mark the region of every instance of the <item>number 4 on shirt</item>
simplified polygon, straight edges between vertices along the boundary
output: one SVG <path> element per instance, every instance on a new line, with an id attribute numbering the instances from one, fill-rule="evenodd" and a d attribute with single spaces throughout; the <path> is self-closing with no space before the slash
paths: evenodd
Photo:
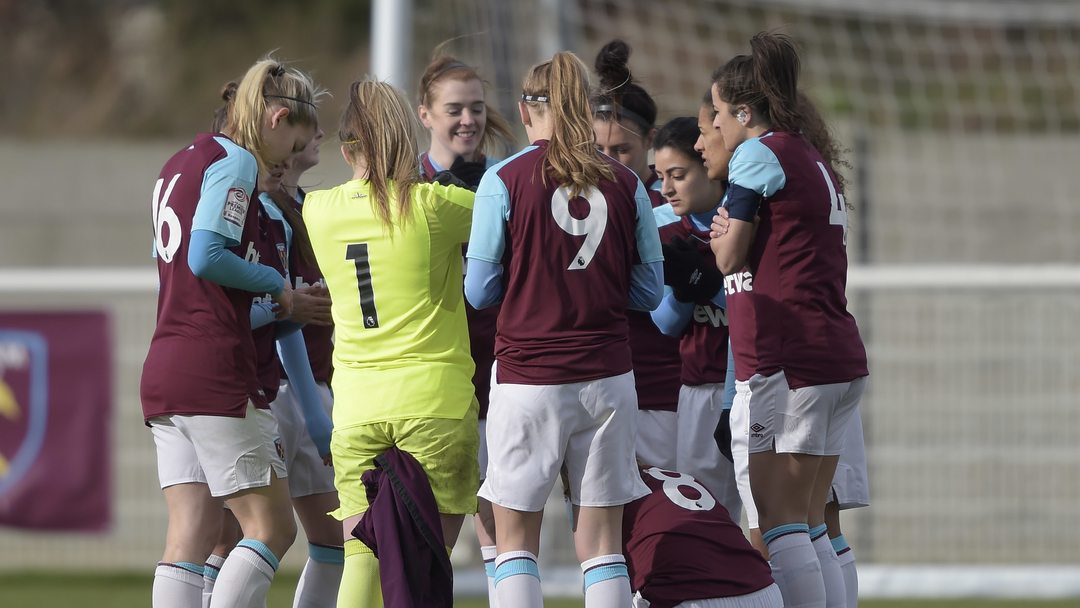
<path id="1" fill-rule="evenodd" d="M 824 178 L 830 194 L 830 200 L 831 204 L 830 213 L 830 224 L 840 226 L 844 229 L 843 238 L 843 242 L 846 248 L 846 240 L 848 228 L 846 203 L 843 194 L 838 193 L 837 189 L 828 171 L 823 163 L 819 161 L 817 164 Z"/>
<path id="2" fill-rule="evenodd" d="M 376 308 L 373 290 L 367 243 L 349 244 L 346 251 L 346 259 L 354 262 L 356 269 L 357 282 L 359 294 L 359 303 L 361 310 L 365 329 L 374 329 L 379 327 L 378 313 Z"/>

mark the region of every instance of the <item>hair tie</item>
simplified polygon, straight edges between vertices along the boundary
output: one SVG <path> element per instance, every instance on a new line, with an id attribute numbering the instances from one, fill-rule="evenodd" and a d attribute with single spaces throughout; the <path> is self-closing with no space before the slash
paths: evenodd
<path id="1" fill-rule="evenodd" d="M 462 67 L 472 69 L 466 64 L 459 61 L 453 61 L 435 73 L 428 82 L 423 91 L 420 100 L 421 105 L 426 98 L 426 94 L 435 80 L 445 72 L 453 68 Z"/>
<path id="2" fill-rule="evenodd" d="M 314 108 L 316 107 L 314 103 L 310 101 L 289 96 L 268 94 L 263 97 L 272 98 L 279 98 L 291 100 L 296 102 L 303 103 L 307 104 Z"/>
<path id="3" fill-rule="evenodd" d="M 597 106 L 594 110 L 594 115 L 603 113 L 614 114 L 618 117 L 629 119 L 646 129 L 647 131 L 653 128 L 642 116 L 622 106 L 616 106 L 613 104 L 604 104 Z"/>
<path id="4" fill-rule="evenodd" d="M 550 99 L 548 96 L 522 94 L 521 98 L 524 101 L 529 102 L 548 103 Z"/>

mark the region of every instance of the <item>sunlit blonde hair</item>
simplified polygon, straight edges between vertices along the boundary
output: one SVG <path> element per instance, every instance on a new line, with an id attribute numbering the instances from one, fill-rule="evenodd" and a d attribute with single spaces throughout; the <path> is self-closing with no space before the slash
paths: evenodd
<path id="1" fill-rule="evenodd" d="M 389 84 L 371 78 L 351 84 L 349 101 L 342 115 L 339 131 L 339 137 L 352 164 L 366 166 L 371 190 L 371 203 L 380 221 L 392 236 L 394 225 L 390 188 L 392 182 L 397 205 L 397 214 L 403 224 L 412 222 L 412 211 L 410 199 L 411 189 L 422 181 L 416 143 L 417 121 L 404 94 Z"/>
<path id="2" fill-rule="evenodd" d="M 309 76 L 295 69 L 287 68 L 275 59 L 268 57 L 259 61 L 249 69 L 236 88 L 230 99 L 226 98 L 228 114 L 221 131 L 238 145 L 246 149 L 254 155 L 258 162 L 260 171 L 267 172 L 274 163 L 265 158 L 261 133 L 262 122 L 271 107 L 283 107 L 289 110 L 286 120 L 288 124 L 318 127 L 316 102 L 326 92 L 316 88 Z"/>
<path id="3" fill-rule="evenodd" d="M 541 114 L 551 112 L 553 130 L 544 158 L 547 173 L 555 182 L 570 189 L 570 196 L 575 197 L 598 185 L 601 179 L 615 181 L 615 172 L 611 165 L 604 161 L 594 147 L 593 117 L 589 101 L 588 67 L 572 52 L 559 52 L 551 60 L 535 65 L 524 78 L 523 91 L 524 95 L 546 97 L 548 102 L 526 101 L 530 112 Z"/>

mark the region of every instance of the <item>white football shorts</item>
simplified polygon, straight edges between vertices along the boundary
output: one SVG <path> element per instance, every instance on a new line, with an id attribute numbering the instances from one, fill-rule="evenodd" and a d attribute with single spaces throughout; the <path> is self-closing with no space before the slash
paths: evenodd
<path id="1" fill-rule="evenodd" d="M 283 447 L 275 418 L 269 410 L 256 409 L 249 400 L 245 417 L 170 415 L 149 419 L 156 446 L 159 477 L 161 488 L 183 483 L 206 483 L 213 497 L 226 497 L 242 490 L 270 486 L 272 469 L 278 478 L 287 478 Z"/>
<path id="2" fill-rule="evenodd" d="M 271 410 L 277 420 L 282 439 L 291 497 L 295 498 L 317 494 L 335 492 L 333 467 L 324 465 L 317 448 L 308 433 L 302 409 L 296 394 L 287 381 L 280 386 L 277 398 L 271 405 Z M 322 405 L 327 414 L 332 418 L 333 398 L 331 390 L 326 383 L 319 382 L 317 386 Z"/>
<path id="3" fill-rule="evenodd" d="M 564 463 L 568 469 L 572 503 L 586 507 L 606 507 L 623 505 L 650 493 L 639 474 L 635 456 L 637 398 L 632 371 L 615 377 L 563 385 L 537 385 L 499 384 L 493 373 L 491 397 L 486 426 L 489 456 L 486 479 L 478 495 L 495 504 L 518 511 L 536 512 L 543 509 Z"/>
<path id="4" fill-rule="evenodd" d="M 739 494 L 746 513 L 748 528 L 753 529 L 759 528 L 758 515 L 750 486 L 748 461 L 749 453 L 749 432 L 750 422 L 749 399 L 750 395 L 748 391 L 739 389 L 737 384 L 737 389 L 729 417 L 729 423 L 731 428 L 732 442 L 733 467 Z"/>
<path id="5" fill-rule="evenodd" d="M 684 601 L 676 606 L 676 608 L 783 608 L 784 605 L 782 595 L 777 585 L 774 583 L 758 591 L 739 596 Z M 634 604 L 634 608 L 637 608 L 638 604 Z"/>
<path id="6" fill-rule="evenodd" d="M 844 432 L 845 436 L 843 450 L 840 456 L 830 490 L 829 502 L 837 502 L 841 510 L 863 507 L 870 505 L 866 455 L 860 410 L 857 406 L 848 421 Z"/>
<path id="7" fill-rule="evenodd" d="M 636 448 L 637 458 L 640 464 L 672 471 L 676 471 L 676 452 L 675 448 L 678 437 L 678 416 L 677 412 L 659 410 L 639 410 L 637 414 L 637 433 Z"/>
<path id="8" fill-rule="evenodd" d="M 733 465 L 719 450 L 714 434 L 722 414 L 724 386 L 723 382 L 697 386 L 681 386 L 678 405 L 678 439 L 676 443 L 676 471 L 690 475 L 702 483 L 727 510 L 733 521 L 739 522 L 742 505 Z"/>
<path id="9" fill-rule="evenodd" d="M 845 436 L 845 426 L 858 405 L 866 383 L 866 376 L 848 382 L 789 389 L 784 370 L 769 376 L 756 374 L 746 382 L 736 382 L 737 398 L 740 391 L 749 393 L 750 424 L 749 429 L 749 453 L 756 453 L 774 450 L 778 453 L 795 453 L 824 456 L 837 456 L 842 452 Z"/>

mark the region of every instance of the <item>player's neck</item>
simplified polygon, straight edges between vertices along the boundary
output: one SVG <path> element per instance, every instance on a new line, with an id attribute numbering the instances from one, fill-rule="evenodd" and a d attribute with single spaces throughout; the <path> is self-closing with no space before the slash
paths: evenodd
<path id="1" fill-rule="evenodd" d="M 433 141 L 431 147 L 428 152 L 428 158 L 436 165 L 444 170 L 449 168 L 460 154 Z M 480 155 L 479 150 L 474 150 L 470 155 L 461 155 L 466 162 L 472 162 L 477 161 Z"/>

